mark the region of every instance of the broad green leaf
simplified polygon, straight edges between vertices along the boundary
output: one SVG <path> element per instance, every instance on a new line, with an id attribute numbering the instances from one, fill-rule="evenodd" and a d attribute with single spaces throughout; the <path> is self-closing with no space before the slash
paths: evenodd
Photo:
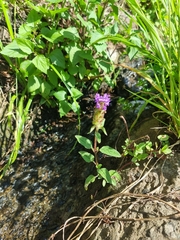
<path id="1" fill-rule="evenodd" d="M 107 48 L 107 47 L 106 43 L 103 43 L 99 44 L 95 44 L 94 46 L 99 54 L 100 53 L 106 52 Z"/>
<path id="2" fill-rule="evenodd" d="M 65 59 L 63 54 L 61 50 L 60 49 L 56 49 L 54 50 L 50 53 L 49 57 L 52 63 L 53 64 L 58 66 L 64 69 L 65 67 Z"/>
<path id="3" fill-rule="evenodd" d="M 83 79 L 86 73 L 86 66 L 85 68 L 84 64 L 80 64 L 79 69 L 79 75 L 80 79 Z"/>
<path id="4" fill-rule="evenodd" d="M 21 50 L 29 55 L 30 54 L 34 51 L 34 45 L 31 40 L 21 38 L 17 38 L 16 41 L 18 45 Z"/>
<path id="5" fill-rule="evenodd" d="M 112 185 L 116 186 L 116 183 L 120 181 L 121 179 L 121 177 L 119 173 L 115 170 L 109 170 L 109 173 L 111 177 L 112 181 Z"/>
<path id="6" fill-rule="evenodd" d="M 105 179 L 106 182 L 112 184 L 112 180 L 108 170 L 105 168 L 99 168 L 101 169 L 97 169 L 98 174 L 104 179 Z"/>
<path id="7" fill-rule="evenodd" d="M 70 75 L 68 80 L 66 81 L 69 87 L 70 85 L 71 88 L 75 86 L 76 82 L 76 78 L 74 76 Z"/>
<path id="8" fill-rule="evenodd" d="M 87 149 L 92 149 L 92 142 L 87 138 L 80 135 L 75 135 L 76 138 L 78 142 L 82 145 Z"/>
<path id="9" fill-rule="evenodd" d="M 47 74 L 47 70 L 48 70 L 50 65 L 49 60 L 50 59 L 48 59 L 43 55 L 37 55 L 32 61 L 33 63 L 36 67 L 38 69 L 42 72 L 46 74 Z"/>
<path id="10" fill-rule="evenodd" d="M 37 23 L 40 23 L 40 19 L 42 18 L 42 15 L 41 15 L 37 12 L 39 9 L 39 7 L 37 7 L 37 11 L 35 10 L 34 9 L 30 11 L 30 13 L 28 15 L 27 19 L 27 23 L 33 27 L 37 26 Z"/>
<path id="11" fill-rule="evenodd" d="M 104 43 L 105 40 L 100 38 L 104 38 L 103 37 L 105 36 L 101 33 L 97 31 L 95 31 L 91 33 L 91 37 L 90 42 L 91 44 L 97 41 L 98 40 L 99 40 L 98 42 L 100 45 L 100 43 Z M 101 39 L 100 41 L 99 39 Z"/>
<path id="12" fill-rule="evenodd" d="M 110 72 L 112 66 L 113 65 L 107 62 L 102 61 L 104 60 L 100 61 L 102 60 L 98 61 L 98 63 L 100 67 L 105 73 Z"/>
<path id="13" fill-rule="evenodd" d="M 58 83 L 58 79 L 57 74 L 53 71 L 49 69 L 47 72 L 49 82 L 55 87 L 57 87 Z"/>
<path id="14" fill-rule="evenodd" d="M 74 99 L 78 99 L 79 98 L 83 95 L 82 92 L 81 92 L 76 88 L 71 88 L 72 95 L 71 95 Z"/>
<path id="15" fill-rule="evenodd" d="M 77 65 L 73 65 L 70 61 L 68 67 L 68 72 L 72 75 L 76 75 L 79 71 L 79 67 Z"/>
<path id="16" fill-rule="evenodd" d="M 64 101 L 59 102 L 59 109 L 60 117 L 62 117 L 66 115 L 71 109 L 71 104 L 64 100 Z"/>
<path id="17" fill-rule="evenodd" d="M 64 101 L 66 98 L 66 94 L 67 94 L 66 90 L 62 88 L 62 90 L 57 91 L 53 94 L 58 100 L 59 101 Z"/>
<path id="18" fill-rule="evenodd" d="M 64 39 L 65 38 L 75 41 L 79 40 L 80 38 L 78 31 L 75 27 L 70 27 L 65 29 L 64 29 L 59 32 L 63 35 Z"/>
<path id="19" fill-rule="evenodd" d="M 121 154 L 116 150 L 115 149 L 108 146 L 105 146 L 101 147 L 99 151 L 104 154 L 109 155 L 107 156 L 117 157 L 121 157 Z"/>
<path id="20" fill-rule="evenodd" d="M 18 32 L 19 36 L 27 38 L 25 37 L 29 36 L 32 36 L 32 27 L 27 24 L 22 24 L 19 28 Z"/>
<path id="21" fill-rule="evenodd" d="M 15 39 L 14 41 L 10 43 L 6 46 L 3 49 L 0 53 L 9 57 L 16 58 L 24 58 L 28 56 L 28 54 L 22 51 L 16 41 Z"/>
<path id="22" fill-rule="evenodd" d="M 161 150 L 162 152 L 162 153 L 166 154 L 166 155 L 171 153 L 173 151 L 168 147 L 170 146 L 166 145 L 164 146 L 163 146 Z"/>
<path id="23" fill-rule="evenodd" d="M 87 152 L 83 151 L 79 151 L 79 153 L 86 162 L 89 163 L 94 161 L 94 155 L 91 154 Z"/>
<path id="24" fill-rule="evenodd" d="M 71 106 L 72 110 L 76 113 L 79 113 L 81 108 L 78 102 L 77 101 L 73 101 L 72 105 Z"/>
<path id="25" fill-rule="evenodd" d="M 85 190 L 89 189 L 88 188 L 89 184 L 94 182 L 96 178 L 96 176 L 92 175 L 90 175 L 86 178 L 84 186 Z"/>
<path id="26" fill-rule="evenodd" d="M 35 75 L 36 70 L 37 70 L 31 60 L 27 60 L 23 61 L 20 65 L 20 70 L 24 77 L 28 77 L 32 75 Z"/>
<path id="27" fill-rule="evenodd" d="M 78 63 L 79 63 L 81 59 L 80 55 L 81 51 L 81 49 L 77 47 L 71 47 L 71 48 L 69 52 L 69 59 L 71 62 L 73 66 L 74 64 L 74 66 Z"/>
<path id="28" fill-rule="evenodd" d="M 59 39 L 60 41 L 61 36 L 62 36 L 59 31 L 56 30 L 58 29 L 50 29 L 46 27 L 42 28 L 41 31 L 42 37 L 43 37 L 49 41 L 49 42 L 54 43 L 58 42 Z"/>
<path id="29" fill-rule="evenodd" d="M 42 80 L 41 79 L 34 75 L 32 77 L 31 75 L 28 79 L 28 84 L 27 85 L 28 91 L 32 93 L 35 92 L 35 91 L 40 89 L 40 84 L 41 86 Z"/>
<path id="30" fill-rule="evenodd" d="M 43 97 L 46 98 L 49 96 L 51 90 L 51 86 L 48 82 L 44 81 L 43 81 L 40 86 L 40 92 Z"/>

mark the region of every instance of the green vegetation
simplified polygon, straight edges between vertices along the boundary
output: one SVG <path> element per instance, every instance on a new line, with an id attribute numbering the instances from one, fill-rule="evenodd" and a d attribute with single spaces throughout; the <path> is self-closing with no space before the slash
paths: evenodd
<path id="1" fill-rule="evenodd" d="M 75 1 L 47 0 L 42 4 L 36 4 L 31 1 L 25 0 L 24 7 L 28 12 L 27 16 L 17 30 L 9 16 L 11 5 L 17 11 L 18 1 L 10 1 L 0 0 L 0 10 L 3 14 L 11 40 L 6 46 L 0 41 L 1 54 L 6 60 L 16 75 L 14 84 L 16 92 L 10 96 L 8 120 L 9 124 L 15 119 L 14 144 L 12 152 L 6 164 L 1 170 L 1 178 L 7 169 L 16 159 L 20 146 L 24 126 L 29 116 L 29 111 L 34 101 L 52 108 L 57 106 L 61 117 L 65 116 L 70 110 L 77 114 L 80 123 L 80 116 L 81 108 L 78 101 L 90 84 L 96 93 L 104 80 L 113 89 L 116 83 L 111 77 L 115 67 L 110 60 L 107 49 L 108 40 L 115 44 L 120 43 L 126 45 L 123 55 L 128 55 L 130 59 L 142 57 L 145 61 L 144 69 L 129 68 L 150 83 L 152 89 L 139 93 L 132 93 L 145 101 L 144 108 L 139 109 L 141 113 L 147 104 L 151 104 L 169 118 L 159 118 L 176 137 L 180 139 L 180 31 L 179 27 L 180 17 L 180 0 L 153 0 L 147 1 L 129 0 L 125 1 L 128 6 L 120 8 L 118 1 L 114 0 L 79 0 Z M 147 158 L 152 152 L 152 142 L 146 142 L 136 145 L 131 150 L 132 143 L 126 142 L 124 149 L 124 154 L 128 154 L 133 157 L 133 162 L 137 165 L 139 160 Z M 101 167 L 92 154 L 81 151 L 81 155 L 85 161 L 95 163 L 98 173 L 97 177 L 103 179 L 103 184 L 108 183 L 115 184 L 113 176 L 118 173 Z M 89 140 L 77 135 L 77 141 L 86 148 L 88 143 L 89 148 L 96 152 Z M 123 11 L 129 19 L 129 23 L 121 21 L 118 14 Z M 171 152 L 166 143 L 161 149 L 161 153 L 167 154 Z M 114 154 L 107 146 L 97 150 L 108 155 L 108 151 Z M 85 187 L 95 180 L 96 176 L 91 176 L 87 181 Z M 95 138 L 101 142 L 99 133 L 95 130 Z M 119 174 L 116 178 L 120 179 Z"/>
<path id="2" fill-rule="evenodd" d="M 96 44 L 92 44 L 97 38 L 102 37 L 104 33 L 117 33 L 117 28 L 113 25 L 106 26 L 115 13 L 106 15 L 104 10 L 108 7 L 113 8 L 114 1 L 106 1 L 102 4 L 97 1 L 89 1 L 88 5 L 85 1 L 47 1 L 44 6 L 40 6 L 34 5 L 32 1 L 26 1 L 25 7 L 29 8 L 29 13 L 25 22 L 19 28 L 17 33 L 13 32 L 12 24 L 8 14 L 10 4 L 5 1 L 1 0 L 0 3 L 9 31 L 12 41 L 6 46 L 2 46 L 1 54 L 2 54 L 16 74 L 16 94 L 11 97 L 11 111 L 8 118 L 12 117 L 12 113 L 15 109 L 16 127 L 14 138 L 16 142 L 12 153 L 7 164 L 3 169 L 3 175 L 8 166 L 15 161 L 20 146 L 20 142 L 23 129 L 33 99 L 38 100 L 40 104 L 45 104 L 50 107 L 58 106 L 61 117 L 65 115 L 71 110 L 80 115 L 80 108 L 78 100 L 82 95 L 82 91 L 86 86 L 89 81 L 97 92 L 103 78 L 111 84 L 108 74 L 114 69 L 107 54 L 107 47 L 105 39 Z"/>
<path id="3" fill-rule="evenodd" d="M 132 24 L 127 26 L 124 30 L 126 35 L 118 34 L 115 36 L 108 35 L 98 40 L 101 41 L 104 39 L 108 39 L 112 41 L 124 43 L 128 48 L 128 53 L 130 58 L 137 56 L 145 57 L 146 63 L 146 69 L 140 70 L 131 68 L 131 70 L 137 73 L 149 82 L 152 87 L 151 91 L 147 91 L 144 97 L 139 95 L 138 96 L 156 107 L 162 113 L 169 116 L 170 120 L 167 122 L 163 122 L 171 132 L 173 132 L 179 139 L 180 135 L 180 31 L 179 27 L 180 19 L 180 0 L 152 0 L 147 3 L 143 1 L 140 5 L 140 1 L 134 0 L 127 0 L 128 5 L 132 13 L 126 12 L 130 19 L 130 23 L 134 23 L 136 27 L 132 27 Z"/>

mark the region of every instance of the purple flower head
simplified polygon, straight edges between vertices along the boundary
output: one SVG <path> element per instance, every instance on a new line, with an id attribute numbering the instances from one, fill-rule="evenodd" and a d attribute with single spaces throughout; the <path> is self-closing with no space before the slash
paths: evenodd
<path id="1" fill-rule="evenodd" d="M 102 96 L 99 94 L 97 93 L 96 92 L 95 97 L 96 108 L 101 110 L 105 110 L 105 111 L 107 110 L 107 106 L 109 106 L 110 100 L 110 95 L 106 93 Z"/>

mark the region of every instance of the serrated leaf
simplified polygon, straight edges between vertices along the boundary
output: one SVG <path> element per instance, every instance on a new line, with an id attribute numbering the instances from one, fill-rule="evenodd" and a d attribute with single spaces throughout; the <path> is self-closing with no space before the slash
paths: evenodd
<path id="1" fill-rule="evenodd" d="M 94 160 L 94 155 L 91 154 L 85 151 L 79 151 L 79 153 L 84 160 L 88 163 L 95 161 Z"/>
<path id="2" fill-rule="evenodd" d="M 92 142 L 87 138 L 80 135 L 75 135 L 76 138 L 79 143 L 87 149 L 92 149 Z"/>
<path id="3" fill-rule="evenodd" d="M 47 70 L 49 69 L 50 62 L 49 64 L 49 59 L 48 59 L 43 55 L 37 55 L 32 61 L 33 63 L 36 67 L 38 69 L 42 72 L 46 74 L 47 74 Z"/>
<path id="4" fill-rule="evenodd" d="M 104 146 L 102 147 L 101 147 L 99 151 L 104 154 L 109 155 L 107 156 L 117 157 L 121 157 L 121 154 L 115 149 L 108 146 Z"/>
<path id="5" fill-rule="evenodd" d="M 90 175 L 86 178 L 84 186 L 85 190 L 89 189 L 88 188 L 89 184 L 94 182 L 96 178 L 96 176 L 92 175 Z"/>
<path id="6" fill-rule="evenodd" d="M 63 54 L 61 50 L 60 49 L 56 49 L 50 53 L 49 57 L 52 63 L 53 64 L 58 66 L 64 69 L 65 67 L 65 59 Z"/>

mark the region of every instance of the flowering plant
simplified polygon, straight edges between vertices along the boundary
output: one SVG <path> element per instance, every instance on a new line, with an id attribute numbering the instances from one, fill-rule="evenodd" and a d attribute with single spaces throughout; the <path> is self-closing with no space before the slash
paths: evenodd
<path id="1" fill-rule="evenodd" d="M 92 125 L 93 125 L 90 130 L 90 133 L 95 130 L 94 139 L 94 144 L 92 144 L 92 141 L 85 137 L 78 135 L 76 135 L 76 137 L 77 141 L 87 149 L 91 149 L 93 153 L 93 154 L 90 153 L 86 151 L 80 151 L 79 153 L 82 157 L 87 163 L 93 163 L 95 166 L 97 171 L 97 175 L 90 175 L 86 178 L 85 183 L 85 189 L 87 190 L 90 183 L 94 182 L 97 179 L 95 178 L 102 179 L 102 185 L 105 186 L 107 182 L 108 183 L 116 186 L 117 180 L 118 182 L 121 178 L 119 174 L 116 170 L 109 170 L 105 168 L 103 168 L 101 163 L 99 163 L 99 159 L 98 154 L 100 152 L 106 155 L 113 157 L 121 157 L 120 153 L 116 150 L 108 146 L 104 146 L 100 148 L 96 145 L 101 143 L 101 135 L 99 131 L 102 130 L 104 134 L 108 135 L 107 134 L 104 126 L 105 122 L 105 114 L 109 105 L 110 101 L 110 95 L 108 94 L 101 95 L 97 93 L 95 95 L 95 103 L 96 103 L 93 116 Z"/>

